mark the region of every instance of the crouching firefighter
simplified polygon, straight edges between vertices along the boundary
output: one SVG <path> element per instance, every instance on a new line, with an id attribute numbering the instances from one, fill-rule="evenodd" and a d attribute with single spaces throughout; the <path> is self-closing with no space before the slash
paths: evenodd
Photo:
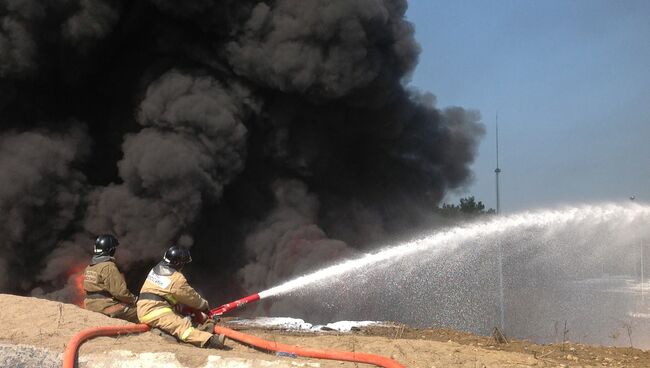
<path id="1" fill-rule="evenodd" d="M 83 287 L 86 293 L 84 302 L 85 308 L 92 311 L 99 312 L 111 317 L 122 319 L 138 324 L 138 320 L 135 306 L 136 298 L 128 289 L 123 275 L 119 271 L 115 263 L 114 255 L 119 242 L 113 235 L 105 234 L 97 237 L 94 246 L 94 255 L 84 272 Z"/>
<path id="2" fill-rule="evenodd" d="M 176 337 L 181 341 L 190 343 L 196 346 L 221 349 L 225 348 L 223 335 L 216 335 L 202 330 L 193 326 L 190 318 L 185 318 L 176 312 L 174 307 L 184 305 L 199 311 L 209 311 L 208 302 L 197 293 L 189 284 L 181 271 L 184 266 L 192 261 L 189 249 L 179 246 L 172 246 L 166 252 L 162 261 L 150 271 L 142 287 L 137 304 L 137 314 L 140 322 L 161 330 Z"/>

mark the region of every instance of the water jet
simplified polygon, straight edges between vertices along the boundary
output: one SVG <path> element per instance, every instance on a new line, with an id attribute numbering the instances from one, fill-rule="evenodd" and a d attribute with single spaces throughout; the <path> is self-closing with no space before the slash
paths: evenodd
<path id="1" fill-rule="evenodd" d="M 650 206 L 638 203 L 610 203 L 542 210 L 502 216 L 437 231 L 295 278 L 260 293 L 261 299 L 274 298 L 270 314 L 303 318 L 315 324 L 335 320 L 389 320 L 417 326 L 443 326 L 487 335 L 500 319 L 499 295 L 498 248 L 503 247 L 503 286 L 507 293 L 504 302 L 509 336 L 543 342 L 552 342 L 558 339 L 553 327 L 557 321 L 567 321 L 573 341 L 611 345 L 619 343 L 609 338 L 613 330 L 621 328 L 621 320 L 633 324 L 634 341 L 641 347 L 650 347 L 650 333 L 647 328 L 646 310 L 638 311 L 635 307 L 641 299 L 634 273 L 640 239 L 650 236 L 650 227 L 641 225 L 650 222 Z M 609 274 L 603 275 L 603 268 L 609 269 Z"/>

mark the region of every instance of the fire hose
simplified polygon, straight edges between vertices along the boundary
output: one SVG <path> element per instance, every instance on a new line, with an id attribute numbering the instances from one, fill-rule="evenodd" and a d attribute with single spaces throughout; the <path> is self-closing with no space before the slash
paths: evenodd
<path id="1" fill-rule="evenodd" d="M 222 334 L 231 339 L 264 351 L 275 352 L 279 355 L 295 356 L 373 364 L 379 367 L 390 368 L 403 368 L 405 367 L 391 359 L 377 355 L 362 353 L 304 348 L 269 341 L 216 325 L 213 331 L 218 334 Z M 76 368 L 78 351 L 82 343 L 94 337 L 105 336 L 111 336 L 149 331 L 150 327 L 145 324 L 129 324 L 129 325 L 109 326 L 96 327 L 83 330 L 72 337 L 67 346 L 63 356 L 63 368 Z M 227 312 L 260 299 L 259 294 L 254 294 L 211 310 L 208 314 L 197 313 L 193 316 L 198 320 L 220 316 Z"/>
<path id="2" fill-rule="evenodd" d="M 137 333 L 149 331 L 150 327 L 145 324 L 130 324 L 128 325 L 105 326 L 86 329 L 74 335 L 68 343 L 63 356 L 63 368 L 73 368 L 77 367 L 77 360 L 78 350 L 81 344 L 87 340 L 95 337 L 104 336 L 112 336 L 124 334 Z"/>
<path id="3" fill-rule="evenodd" d="M 250 335 L 219 326 L 215 326 L 214 332 L 218 334 L 223 334 L 227 337 L 253 347 L 264 350 L 279 353 L 279 355 L 298 356 L 312 358 L 365 363 L 387 368 L 403 368 L 405 367 L 393 360 L 382 356 L 364 353 L 304 348 L 269 341 Z"/>

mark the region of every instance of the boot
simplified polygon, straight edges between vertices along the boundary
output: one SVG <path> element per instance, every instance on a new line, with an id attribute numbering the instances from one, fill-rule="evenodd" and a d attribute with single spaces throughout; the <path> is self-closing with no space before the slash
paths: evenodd
<path id="1" fill-rule="evenodd" d="M 214 322 L 215 321 L 209 320 L 204 323 L 197 326 L 197 330 L 198 329 L 202 331 L 213 333 L 215 324 Z"/>
<path id="2" fill-rule="evenodd" d="M 218 335 L 214 334 L 208 341 L 206 345 L 207 348 L 221 349 L 225 349 L 226 345 L 224 344 L 225 340 L 225 335 L 221 334 Z"/>

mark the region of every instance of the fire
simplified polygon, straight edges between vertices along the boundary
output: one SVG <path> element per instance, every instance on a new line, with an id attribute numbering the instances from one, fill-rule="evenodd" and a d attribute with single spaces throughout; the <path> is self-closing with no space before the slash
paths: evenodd
<path id="1" fill-rule="evenodd" d="M 83 303 L 85 296 L 85 291 L 83 287 L 85 265 L 77 265 L 68 270 L 67 274 L 68 278 L 68 284 L 71 289 L 72 293 L 71 297 L 73 303 L 79 306 L 83 307 Z"/>

